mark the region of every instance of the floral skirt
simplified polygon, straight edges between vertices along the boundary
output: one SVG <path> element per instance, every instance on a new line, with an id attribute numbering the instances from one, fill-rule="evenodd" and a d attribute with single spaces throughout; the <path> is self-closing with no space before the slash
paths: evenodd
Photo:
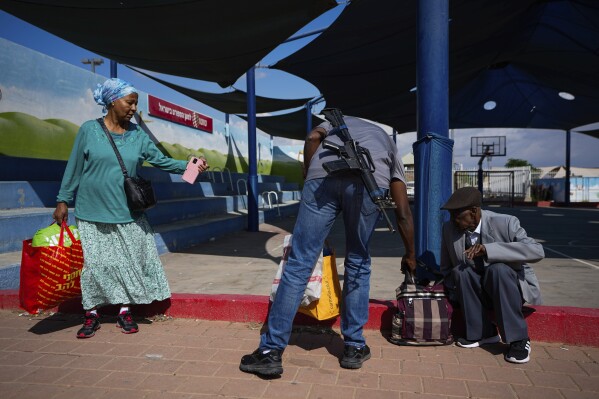
<path id="1" fill-rule="evenodd" d="M 77 219 L 84 257 L 84 264 L 81 275 L 82 303 L 84 309 L 89 310 L 95 307 L 111 304 L 145 304 L 166 299 L 171 295 L 164 269 L 158 254 L 154 239 L 154 232 L 144 215 L 133 222 L 120 224 L 92 222 Z"/>

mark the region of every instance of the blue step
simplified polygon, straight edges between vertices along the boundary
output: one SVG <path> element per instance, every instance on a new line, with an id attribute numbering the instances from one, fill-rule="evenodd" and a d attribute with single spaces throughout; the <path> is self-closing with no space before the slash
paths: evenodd
<path id="1" fill-rule="evenodd" d="M 66 161 L 30 158 L 25 158 L 5 156 L 0 156 L 0 181 L 61 181 L 66 165 Z M 181 182 L 181 175 L 173 175 L 152 167 L 142 167 L 139 174 L 144 177 L 149 178 L 154 182 Z M 230 183 L 229 174 L 234 186 L 239 179 L 248 179 L 247 173 L 211 171 L 210 173 L 204 173 L 200 176 L 202 181 L 208 181 L 210 176 L 212 181 Z M 266 182 L 270 183 L 275 182 L 284 182 L 286 178 L 282 176 L 266 175 L 259 175 L 257 177 L 259 183 Z"/>
<path id="2" fill-rule="evenodd" d="M 21 251 L 15 252 L 0 254 L 0 290 L 9 289 L 18 289 L 19 285 L 21 254 Z"/>
<path id="3" fill-rule="evenodd" d="M 183 182 L 179 183 L 165 182 L 154 182 L 153 180 L 152 184 L 158 201 L 194 197 L 205 197 L 217 195 L 231 195 L 233 192 L 228 191 L 226 185 L 219 183 L 213 183 L 207 182 L 201 183 L 197 183 L 193 185 Z"/>
<path id="4" fill-rule="evenodd" d="M 55 207 L 56 199 L 60 186 L 60 181 L 5 181 L 0 183 L 0 209 L 40 208 L 47 207 Z M 158 201 L 195 197 L 231 196 L 237 194 L 237 187 L 232 192 L 229 183 L 200 181 L 193 185 L 185 182 L 176 183 L 163 181 L 153 182 L 154 190 Z M 295 192 L 299 190 L 297 183 L 258 183 L 258 193 L 260 194 L 266 191 L 287 192 Z M 246 193 L 245 186 L 239 186 L 242 193 Z"/>
<path id="5" fill-rule="evenodd" d="M 60 181 L 2 181 L 0 184 L 0 209 L 24 208 L 29 207 L 52 207 L 56 205 L 56 199 L 60 186 Z"/>
<path id="6" fill-rule="evenodd" d="M 148 219 L 152 225 L 156 225 L 173 222 L 180 220 L 184 220 L 215 215 L 224 214 L 238 210 L 239 202 L 232 197 L 198 197 L 194 198 L 187 198 L 172 200 L 167 200 L 159 201 L 155 207 L 146 212 Z"/>

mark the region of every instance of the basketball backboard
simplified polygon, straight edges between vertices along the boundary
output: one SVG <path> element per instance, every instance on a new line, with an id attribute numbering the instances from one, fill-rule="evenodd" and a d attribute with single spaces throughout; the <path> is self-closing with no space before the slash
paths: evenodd
<path id="1" fill-rule="evenodd" d="M 479 137 L 471 137 L 471 156 L 474 157 L 489 156 L 487 157 L 496 156 L 506 156 L 506 136 L 481 136 Z"/>

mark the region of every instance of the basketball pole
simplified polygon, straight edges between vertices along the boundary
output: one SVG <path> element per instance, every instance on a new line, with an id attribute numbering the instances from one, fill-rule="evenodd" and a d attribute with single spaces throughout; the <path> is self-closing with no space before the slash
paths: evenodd
<path id="1" fill-rule="evenodd" d="M 483 193 L 483 167 L 482 167 L 484 159 L 491 154 L 490 147 L 491 146 L 485 146 L 485 151 L 483 155 L 481 157 L 478 162 L 478 168 L 477 179 L 478 189 L 480 192 L 482 197 Z"/>

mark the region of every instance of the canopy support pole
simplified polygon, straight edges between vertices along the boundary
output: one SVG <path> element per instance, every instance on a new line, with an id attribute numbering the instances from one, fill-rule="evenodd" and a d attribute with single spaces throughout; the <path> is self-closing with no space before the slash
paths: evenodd
<path id="1" fill-rule="evenodd" d="M 110 60 L 110 77 L 113 78 L 117 78 L 117 65 L 118 65 L 116 61 Z"/>
<path id="2" fill-rule="evenodd" d="M 306 134 L 309 134 L 312 130 L 313 129 L 312 122 L 312 110 L 313 106 L 323 100 L 323 96 L 321 95 L 316 98 L 308 101 L 306 104 Z"/>
<path id="3" fill-rule="evenodd" d="M 256 132 L 256 111 L 255 88 L 255 67 L 253 66 L 246 72 L 247 90 L 247 112 L 248 134 L 248 163 L 249 167 L 248 176 L 248 231 L 253 232 L 259 231 L 258 192 L 257 161 L 256 145 L 257 141 Z"/>
<path id="4" fill-rule="evenodd" d="M 565 190 L 564 197 L 565 205 L 568 206 L 570 205 L 570 185 L 571 167 L 570 163 L 571 159 L 571 131 L 569 128 L 566 132 L 566 163 L 565 167 L 566 171 L 565 182 Z"/>
<path id="5" fill-rule="evenodd" d="M 308 101 L 306 104 L 306 134 L 310 133 L 312 129 L 312 101 Z"/>
<path id="6" fill-rule="evenodd" d="M 441 232 L 443 222 L 448 219 L 445 211 L 441 211 L 440 207 L 451 194 L 452 167 L 451 160 L 453 141 L 449 139 L 448 94 L 448 48 L 449 0 L 419 0 L 418 4 L 417 29 L 418 34 L 417 51 L 417 132 L 418 141 L 414 144 L 415 166 L 417 173 L 415 181 L 415 204 L 416 256 L 432 267 L 440 268 Z"/>

